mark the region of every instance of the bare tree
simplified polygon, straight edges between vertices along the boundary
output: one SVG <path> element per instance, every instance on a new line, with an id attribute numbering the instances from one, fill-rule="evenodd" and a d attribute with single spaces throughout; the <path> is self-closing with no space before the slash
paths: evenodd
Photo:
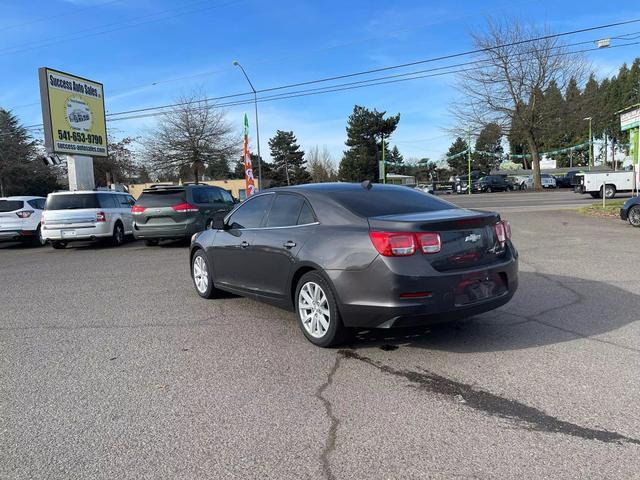
<path id="1" fill-rule="evenodd" d="M 563 92 L 571 77 L 581 81 L 587 68 L 583 57 L 570 53 L 559 37 L 552 35 L 547 26 L 540 28 L 525 24 L 517 19 L 494 20 L 489 18 L 486 31 L 471 33 L 475 48 L 479 50 L 479 66 L 467 69 L 460 74 L 459 88 L 464 97 L 453 108 L 453 113 L 467 129 L 479 130 L 488 123 L 496 123 L 506 132 L 515 125 L 524 135 L 531 156 L 535 189 L 541 189 L 539 147 L 539 134 L 546 121 L 542 108 L 542 94 L 553 81 Z"/>
<path id="2" fill-rule="evenodd" d="M 314 183 L 337 181 L 337 171 L 329 150 L 324 146 L 321 151 L 318 145 L 308 150 L 306 157 L 308 169 Z"/>
<path id="3" fill-rule="evenodd" d="M 202 93 L 179 97 L 176 102 L 178 106 L 161 116 L 157 126 L 143 142 L 145 159 L 151 169 L 159 177 L 174 178 L 182 172 L 190 169 L 196 183 L 209 164 L 222 157 L 227 158 L 237 155 L 241 144 L 240 136 L 234 134 L 232 127 L 226 118 L 226 112 L 209 103 Z"/>

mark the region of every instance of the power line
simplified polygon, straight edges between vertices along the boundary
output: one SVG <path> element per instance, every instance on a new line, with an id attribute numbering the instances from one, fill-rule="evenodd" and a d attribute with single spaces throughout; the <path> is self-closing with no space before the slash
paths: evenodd
<path id="1" fill-rule="evenodd" d="M 466 56 L 512 46 L 553 38 L 571 35 L 617 26 L 640 22 L 640 19 L 626 21 L 603 25 L 581 29 L 524 40 L 509 43 L 493 47 L 473 50 L 406 63 L 335 76 L 284 85 L 257 90 L 258 93 L 262 93 L 286 89 L 353 77 L 412 66 Z M 149 107 L 141 109 L 137 109 L 118 113 L 132 113 L 141 112 L 154 109 L 169 108 L 180 106 L 188 105 L 188 102 L 183 102 L 154 107 Z M 252 92 L 246 92 L 219 97 L 212 97 L 207 100 L 216 100 L 240 96 L 248 95 Z"/>
<path id="2" fill-rule="evenodd" d="M 102 28 L 119 25 L 121 26 L 114 28 L 105 30 L 97 31 L 95 27 L 81 30 L 74 33 L 90 32 L 84 35 L 68 36 L 70 35 L 59 36 L 51 38 L 49 42 L 37 44 L 29 44 L 0 50 L 0 55 L 4 55 L 24 52 L 49 46 L 68 41 L 73 41 L 90 37 L 97 36 L 161 20 L 172 19 L 178 16 L 186 15 L 220 7 L 228 6 L 245 0 L 232 0 L 227 2 L 212 5 L 210 4 L 200 8 L 189 10 L 184 10 L 185 4 L 178 8 L 168 9 L 138 18 L 138 20 L 147 18 L 149 20 L 137 21 L 128 20 L 110 23 L 97 28 Z M 192 6 L 204 3 L 209 3 L 209 0 L 199 0 L 191 3 Z M 127 25 L 121 25 L 125 23 L 130 23 Z"/>
<path id="3" fill-rule="evenodd" d="M 49 21 L 56 18 L 65 17 L 70 17 L 69 13 L 65 11 L 65 13 L 44 17 L 42 17 L 25 22 L 22 23 L 5 26 L 0 27 L 0 30 L 4 31 L 13 29 L 38 23 L 45 21 Z M 88 10 L 92 10 L 111 4 L 117 3 L 121 0 L 110 0 L 102 3 L 80 8 L 73 9 L 72 15 Z"/>
<path id="4" fill-rule="evenodd" d="M 258 97 L 257 102 L 263 102 L 295 98 L 350 90 L 372 86 L 383 85 L 400 82 L 433 77 L 475 70 L 484 67 L 472 67 L 474 68 L 461 69 L 404 78 L 395 79 L 357 85 L 342 84 L 314 89 L 303 90 L 296 92 L 288 92 L 265 97 Z M 252 99 L 238 101 L 204 106 L 194 108 L 197 110 L 202 109 L 221 108 L 245 105 L 254 103 Z M 115 121 L 153 117 L 167 114 L 172 112 L 172 110 L 148 113 L 144 114 L 113 118 L 108 119 L 112 122 Z M 581 53 L 599 50 L 598 48 L 594 48 L 557 55 L 564 55 Z M 625 47 L 640 44 L 640 42 L 636 42 L 631 44 L 627 44 L 609 47 L 614 48 Z M 199 101 L 206 102 L 206 99 Z M 351 82 L 354 83 L 363 83 L 361 82 Z"/>

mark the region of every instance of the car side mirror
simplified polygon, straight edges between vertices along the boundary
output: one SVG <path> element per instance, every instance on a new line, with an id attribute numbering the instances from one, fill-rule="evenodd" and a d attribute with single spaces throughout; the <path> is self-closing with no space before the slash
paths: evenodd
<path id="1" fill-rule="evenodd" d="M 213 229 L 219 230 L 223 230 L 227 229 L 227 227 L 225 223 L 223 218 L 219 218 L 214 220 L 212 225 Z"/>

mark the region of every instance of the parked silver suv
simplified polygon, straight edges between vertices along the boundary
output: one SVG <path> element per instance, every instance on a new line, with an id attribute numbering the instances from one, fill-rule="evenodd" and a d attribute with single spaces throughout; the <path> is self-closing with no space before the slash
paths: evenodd
<path id="1" fill-rule="evenodd" d="M 125 242 L 125 236 L 133 234 L 131 207 L 136 201 L 129 193 L 105 191 L 76 191 L 72 192 L 56 192 L 48 195 L 42 219 L 42 225 L 41 230 L 43 239 L 50 242 L 55 249 L 65 248 L 69 242 L 105 239 L 109 239 L 115 247 Z"/>

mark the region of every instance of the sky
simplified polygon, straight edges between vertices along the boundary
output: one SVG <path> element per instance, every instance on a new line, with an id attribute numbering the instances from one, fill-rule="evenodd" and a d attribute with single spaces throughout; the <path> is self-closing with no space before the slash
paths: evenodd
<path id="1" fill-rule="evenodd" d="M 46 66 L 104 83 L 107 112 L 117 112 L 173 103 L 177 97 L 199 91 L 211 97 L 249 92 L 249 86 L 239 69 L 231 64 L 234 60 L 241 62 L 256 88 L 260 89 L 379 68 L 467 51 L 473 48 L 469 33 L 483 30 L 488 15 L 517 16 L 560 33 L 640 17 L 632 2 L 605 3 L 588 0 L 399 1 L 356 0 L 352 1 L 168 0 L 0 0 L 0 107 L 12 111 L 25 126 L 42 123 L 37 72 L 38 67 Z M 294 131 L 302 148 L 326 147 L 337 164 L 345 148 L 346 122 L 355 104 L 402 116 L 389 144 L 398 146 L 405 158 L 440 160 L 453 140 L 450 130 L 456 123 L 449 110 L 451 103 L 462 98 L 453 74 L 262 103 L 258 104 L 262 156 L 268 158 L 268 140 L 278 130 Z M 614 75 L 623 62 L 631 63 L 640 52 L 637 46 L 592 51 L 586 55 L 598 77 Z M 157 121 L 156 116 L 108 123 L 109 135 L 116 139 L 147 134 Z M 567 37 L 568 43 L 640 32 L 640 23 Z M 226 107 L 228 120 L 241 131 L 243 112 L 249 112 L 252 145 L 255 153 L 253 105 Z M 459 63 L 460 58 L 336 81 L 327 85 Z"/>

